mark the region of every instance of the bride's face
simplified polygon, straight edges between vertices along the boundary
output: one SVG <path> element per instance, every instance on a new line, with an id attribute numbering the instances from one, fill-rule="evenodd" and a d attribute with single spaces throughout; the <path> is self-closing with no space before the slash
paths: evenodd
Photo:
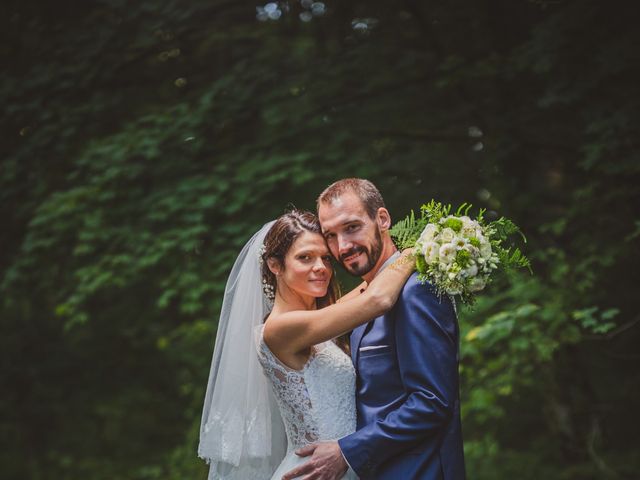
<path id="1" fill-rule="evenodd" d="M 322 236 L 318 234 L 305 231 L 295 240 L 285 257 L 283 269 L 278 276 L 278 281 L 283 282 L 286 286 L 297 294 L 319 298 L 326 295 L 332 274 L 331 255 Z"/>

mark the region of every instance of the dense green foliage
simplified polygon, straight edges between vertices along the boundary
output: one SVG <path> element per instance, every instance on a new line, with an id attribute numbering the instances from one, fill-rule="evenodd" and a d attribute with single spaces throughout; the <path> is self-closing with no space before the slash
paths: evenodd
<path id="1" fill-rule="evenodd" d="M 511 217 L 526 234 L 535 276 L 524 273 L 494 284 L 471 310 L 461 311 L 463 421 L 469 479 L 633 478 L 640 469 L 638 340 L 640 335 L 636 288 L 640 281 L 640 161 L 638 154 L 640 100 L 637 23 L 622 4 L 592 0 L 364 1 L 328 1 L 325 15 L 303 22 L 297 2 L 277 20 L 258 21 L 254 2 L 218 0 L 10 2 L 2 18 L 2 41 L 0 210 L 3 222 L 0 240 L 0 430 L 3 479 L 205 479 L 205 466 L 196 456 L 199 418 L 225 277 L 241 244 L 261 225 L 292 204 L 313 209 L 315 195 L 332 180 L 346 176 L 368 177 L 380 187 L 393 216 L 400 218 L 431 196 L 449 204 L 469 201 L 488 209 L 486 218 Z"/>

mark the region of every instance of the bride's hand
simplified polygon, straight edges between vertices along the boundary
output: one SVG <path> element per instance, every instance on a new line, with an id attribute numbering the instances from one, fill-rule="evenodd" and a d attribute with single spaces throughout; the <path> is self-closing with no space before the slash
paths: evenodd
<path id="1" fill-rule="evenodd" d="M 410 258 L 411 260 L 415 260 L 416 252 L 416 251 L 415 247 L 407 248 L 401 251 L 401 258 Z"/>
<path id="2" fill-rule="evenodd" d="M 390 266 L 394 270 L 408 270 L 412 272 L 416 270 L 416 264 L 415 257 L 416 255 L 414 247 L 403 249 L 400 255 Z"/>

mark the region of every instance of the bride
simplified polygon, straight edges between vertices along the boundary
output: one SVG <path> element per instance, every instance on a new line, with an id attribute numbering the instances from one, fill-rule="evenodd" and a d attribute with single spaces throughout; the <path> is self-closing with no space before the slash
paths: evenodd
<path id="1" fill-rule="evenodd" d="M 321 232 L 318 220 L 312 213 L 294 210 L 265 225 L 247 243 L 236 260 L 228 280 L 224 296 L 202 418 L 198 455 L 210 464 L 209 480 L 276 480 L 305 460 L 294 453 L 298 448 L 320 441 L 334 440 L 354 432 L 356 424 L 355 393 L 355 373 L 343 335 L 390 309 L 395 302 L 405 282 L 414 269 L 414 262 L 406 259 L 412 253 L 406 250 L 399 259 L 381 272 L 369 285 L 363 284 L 336 302 L 331 257 Z M 343 479 L 357 478 L 349 469 Z"/>

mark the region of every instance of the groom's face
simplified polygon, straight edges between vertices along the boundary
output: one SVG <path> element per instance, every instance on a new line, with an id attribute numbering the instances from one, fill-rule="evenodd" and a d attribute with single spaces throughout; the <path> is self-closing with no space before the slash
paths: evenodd
<path id="1" fill-rule="evenodd" d="M 380 257 L 382 250 L 382 239 L 379 226 L 375 219 L 371 219 L 367 213 L 359 197 L 349 191 L 330 203 L 321 203 L 318 210 L 318 214 L 324 236 L 330 251 L 339 263 L 351 274 L 357 276 L 364 276 L 373 269 Z"/>

